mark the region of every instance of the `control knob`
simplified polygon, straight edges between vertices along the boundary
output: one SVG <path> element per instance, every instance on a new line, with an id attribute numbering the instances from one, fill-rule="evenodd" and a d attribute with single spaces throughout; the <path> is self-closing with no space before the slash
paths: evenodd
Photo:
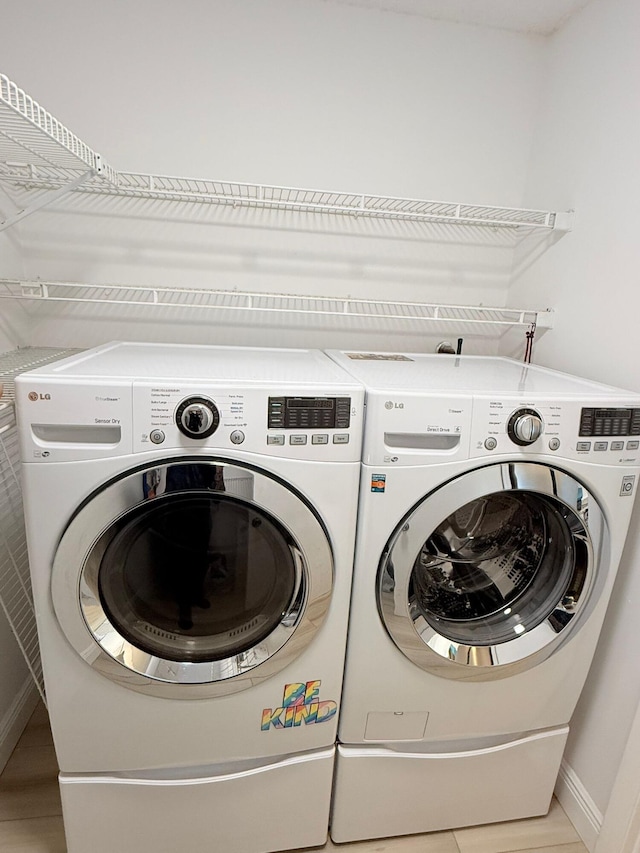
<path id="1" fill-rule="evenodd" d="M 508 423 L 507 431 L 510 438 L 516 445 L 525 446 L 532 444 L 539 438 L 543 431 L 544 424 L 541 415 L 533 409 L 519 409 L 513 413 Z"/>
<path id="2" fill-rule="evenodd" d="M 214 402 L 204 397 L 195 396 L 187 398 L 181 402 L 176 411 L 175 418 L 178 429 L 185 435 L 191 438 L 200 439 L 206 438 L 215 432 L 219 424 L 220 419 L 219 412 Z"/>

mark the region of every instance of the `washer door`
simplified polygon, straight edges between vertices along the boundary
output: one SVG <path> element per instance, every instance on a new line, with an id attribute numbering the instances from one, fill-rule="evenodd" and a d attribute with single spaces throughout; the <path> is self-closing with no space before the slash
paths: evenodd
<path id="1" fill-rule="evenodd" d="M 136 470 L 106 485 L 81 506 L 62 536 L 53 565 L 52 588 L 54 608 L 63 631 L 77 652 L 104 675 L 134 690 L 163 696 L 216 695 L 243 690 L 281 670 L 310 644 L 328 609 L 333 583 L 332 549 L 320 520 L 300 495 L 268 474 L 235 462 L 197 459 L 168 462 Z"/>
<path id="2" fill-rule="evenodd" d="M 487 679 L 501 677 L 531 667 L 547 657 L 582 624 L 604 581 L 603 571 L 596 572 L 596 562 L 606 534 L 603 513 L 583 485 L 566 473 L 540 464 L 518 463 L 490 466 L 463 474 L 421 500 L 396 528 L 381 559 L 378 574 L 378 598 L 380 614 L 391 637 L 402 652 L 420 667 L 446 677 Z"/>

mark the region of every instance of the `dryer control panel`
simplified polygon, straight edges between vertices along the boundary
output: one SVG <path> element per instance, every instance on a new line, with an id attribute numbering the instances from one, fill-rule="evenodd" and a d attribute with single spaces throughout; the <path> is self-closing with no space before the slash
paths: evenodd
<path id="1" fill-rule="evenodd" d="M 298 397 L 292 396 L 274 397 L 270 396 L 268 402 L 268 427 L 276 429 L 348 429 L 350 425 L 351 409 L 351 397 Z"/>
<path id="2" fill-rule="evenodd" d="M 320 350 L 214 346 L 210 345 L 112 342 L 28 372 L 16 379 L 17 408 L 21 424 L 22 459 L 46 462 L 112 457 L 132 453 L 166 454 L 207 452 L 252 453 L 293 460 L 359 462 L 363 425 L 364 389 L 360 383 Z"/>
<path id="3" fill-rule="evenodd" d="M 348 394 L 334 389 L 296 388 L 299 393 L 292 393 L 290 388 L 253 388 L 240 385 L 192 383 L 169 384 L 140 380 L 133 383 L 134 450 L 187 448 L 219 450 L 229 448 L 295 459 L 334 461 L 356 461 L 360 459 L 363 403 L 363 390 L 355 388 Z"/>
<path id="4" fill-rule="evenodd" d="M 161 383 L 151 380 L 104 382 L 94 380 L 63 384 L 43 379 L 20 378 L 15 382 L 20 398 L 20 434 L 22 458 L 29 461 L 52 462 L 109 457 L 133 452 L 212 451 L 236 450 L 296 460 L 354 462 L 360 461 L 364 391 L 356 386 L 337 388 L 296 388 L 300 393 L 292 394 L 289 388 L 268 389 L 235 385 L 192 383 Z"/>

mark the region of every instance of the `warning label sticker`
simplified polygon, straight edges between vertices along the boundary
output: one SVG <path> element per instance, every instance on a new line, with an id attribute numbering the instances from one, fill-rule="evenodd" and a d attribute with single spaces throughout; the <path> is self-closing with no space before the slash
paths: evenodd
<path id="1" fill-rule="evenodd" d="M 386 475 L 382 474 L 373 474 L 371 478 L 371 492 L 384 492 L 386 485 Z"/>

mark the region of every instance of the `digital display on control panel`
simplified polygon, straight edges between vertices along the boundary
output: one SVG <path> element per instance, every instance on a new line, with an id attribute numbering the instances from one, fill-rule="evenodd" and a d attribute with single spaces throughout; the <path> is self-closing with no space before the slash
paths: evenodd
<path id="1" fill-rule="evenodd" d="M 268 410 L 268 428 L 287 429 L 348 429 L 350 424 L 351 397 L 269 397 Z"/>
<path id="2" fill-rule="evenodd" d="M 285 398 L 285 404 L 288 409 L 297 408 L 309 408 L 316 409 L 320 408 L 331 409 L 335 409 L 335 399 L 313 398 Z"/>
<path id="3" fill-rule="evenodd" d="M 640 408 L 582 408 L 581 413 L 579 436 L 631 436 L 640 435 Z"/>

